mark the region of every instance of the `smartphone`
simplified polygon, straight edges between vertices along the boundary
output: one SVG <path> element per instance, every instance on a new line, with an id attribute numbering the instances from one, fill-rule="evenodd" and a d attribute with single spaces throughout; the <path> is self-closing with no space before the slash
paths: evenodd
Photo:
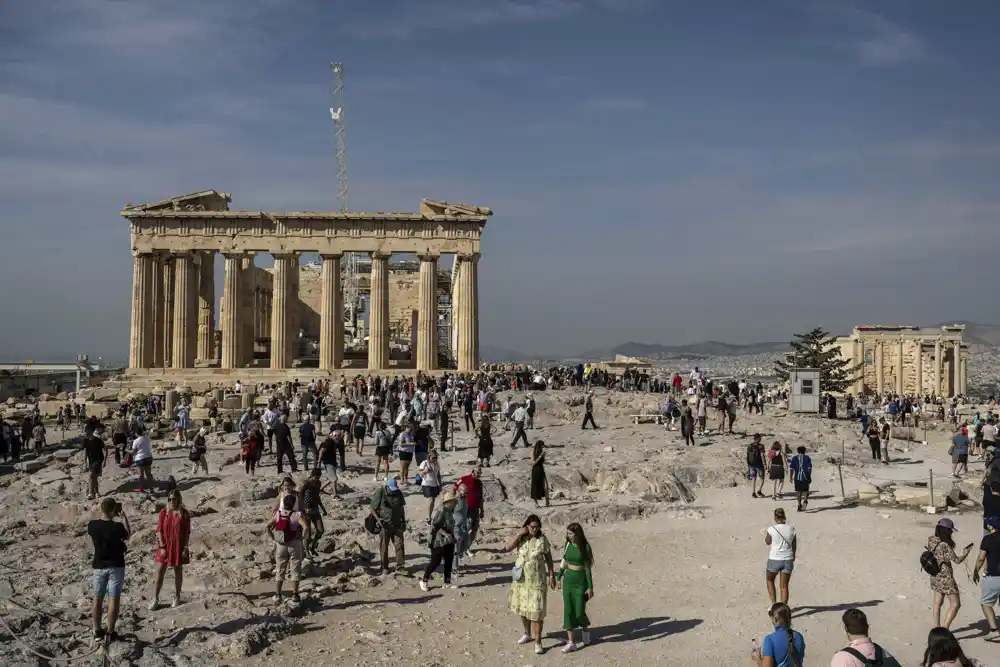
<path id="1" fill-rule="evenodd" d="M 971 543 L 967 545 L 966 549 L 969 549 L 973 547 L 974 545 L 974 543 Z"/>

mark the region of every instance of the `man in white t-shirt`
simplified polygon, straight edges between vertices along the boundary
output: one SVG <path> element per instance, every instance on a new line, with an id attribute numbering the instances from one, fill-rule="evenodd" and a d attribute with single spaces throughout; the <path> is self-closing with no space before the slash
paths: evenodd
<path id="1" fill-rule="evenodd" d="M 765 542 L 770 548 L 766 569 L 767 590 L 772 606 L 777 600 L 774 580 L 778 580 L 780 591 L 780 602 L 788 603 L 788 585 L 793 570 L 797 544 L 797 538 L 795 528 L 786 522 L 786 516 L 783 508 L 777 508 L 774 512 L 775 523 L 766 530 Z"/>

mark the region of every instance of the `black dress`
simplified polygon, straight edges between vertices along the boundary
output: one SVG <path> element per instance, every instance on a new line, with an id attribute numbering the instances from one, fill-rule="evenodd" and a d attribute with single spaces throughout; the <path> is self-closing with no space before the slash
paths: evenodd
<path id="1" fill-rule="evenodd" d="M 532 466 L 531 470 L 530 491 L 531 500 L 541 500 L 546 498 L 546 477 L 544 467 L 544 454 L 542 454 Z"/>
<path id="2" fill-rule="evenodd" d="M 478 445 L 478 451 L 477 458 L 481 460 L 484 459 L 489 459 L 493 457 L 494 446 L 491 435 L 490 430 L 486 429 L 487 430 L 480 430 Z"/>

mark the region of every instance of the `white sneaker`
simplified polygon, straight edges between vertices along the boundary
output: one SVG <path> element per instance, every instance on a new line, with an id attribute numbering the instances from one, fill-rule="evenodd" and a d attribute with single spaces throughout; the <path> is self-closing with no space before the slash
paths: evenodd
<path id="1" fill-rule="evenodd" d="M 531 636 L 529 634 L 525 634 L 521 636 L 517 642 L 518 645 L 524 645 L 531 642 L 532 640 Z"/>
<path id="2" fill-rule="evenodd" d="M 582 631 L 582 641 L 580 642 L 580 646 L 588 646 L 591 642 L 591 633 L 588 631 Z"/>
<path id="3" fill-rule="evenodd" d="M 535 643 L 534 649 L 534 653 L 537 655 L 542 655 L 544 652 L 544 650 L 541 643 Z"/>
<path id="4" fill-rule="evenodd" d="M 154 611 L 158 609 L 160 605 L 159 601 L 155 599 L 149 603 L 148 608 L 147 606 L 148 611 Z"/>
<path id="5" fill-rule="evenodd" d="M 424 592 L 428 592 L 428 587 L 427 582 L 422 579 L 419 582 L 419 586 L 422 591 Z"/>
<path id="6" fill-rule="evenodd" d="M 373 478 L 373 482 L 377 482 L 380 481 L 378 476 L 376 474 Z"/>
<path id="7" fill-rule="evenodd" d="M 175 597 L 172 602 L 172 608 L 176 608 L 182 605 L 180 598 L 176 597 Z"/>
<path id="8" fill-rule="evenodd" d="M 562 653 L 569 653 L 575 651 L 577 647 L 574 643 L 568 641 L 561 650 Z"/>

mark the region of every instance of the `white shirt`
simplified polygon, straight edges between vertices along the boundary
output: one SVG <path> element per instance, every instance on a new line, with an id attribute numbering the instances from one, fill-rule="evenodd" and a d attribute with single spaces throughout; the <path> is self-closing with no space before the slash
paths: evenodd
<path id="1" fill-rule="evenodd" d="M 136 462 L 153 458 L 153 454 L 151 444 L 149 440 L 145 435 L 141 435 L 134 440 L 132 444 L 133 460 Z"/>
<path id="2" fill-rule="evenodd" d="M 523 423 L 526 418 L 526 410 L 522 407 L 519 406 L 514 412 L 512 417 L 515 422 Z"/>
<path id="3" fill-rule="evenodd" d="M 769 560 L 787 561 L 794 559 L 792 546 L 796 533 L 794 526 L 787 524 L 775 524 L 767 529 L 767 534 L 771 536 Z"/>
<path id="4" fill-rule="evenodd" d="M 440 476 L 440 468 L 439 464 L 433 464 L 428 460 L 424 460 L 418 467 L 419 470 L 423 472 L 421 484 L 422 487 L 441 487 Z"/>
<path id="5" fill-rule="evenodd" d="M 995 442 L 998 432 L 997 426 L 986 423 L 983 427 L 983 437 L 984 441 L 991 442 Z"/>
<path id="6" fill-rule="evenodd" d="M 261 420 L 266 428 L 271 428 L 276 420 L 277 414 L 270 409 L 266 409 L 261 418 Z"/>

